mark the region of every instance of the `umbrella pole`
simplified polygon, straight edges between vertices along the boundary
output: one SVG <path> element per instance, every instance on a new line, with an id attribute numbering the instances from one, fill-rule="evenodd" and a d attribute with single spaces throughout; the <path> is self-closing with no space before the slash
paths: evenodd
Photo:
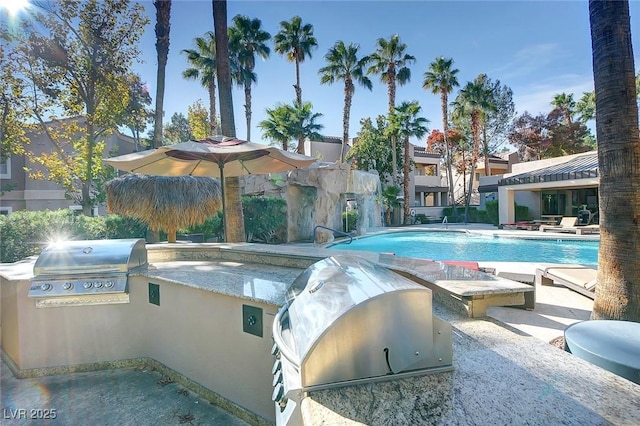
<path id="1" fill-rule="evenodd" d="M 220 178 L 221 186 L 222 208 L 222 242 L 226 242 L 226 210 L 225 189 L 224 166 L 224 162 L 219 162 Z"/>

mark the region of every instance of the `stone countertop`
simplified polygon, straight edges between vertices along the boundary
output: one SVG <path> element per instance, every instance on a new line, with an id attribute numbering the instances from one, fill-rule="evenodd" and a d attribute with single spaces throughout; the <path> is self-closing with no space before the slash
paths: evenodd
<path id="1" fill-rule="evenodd" d="M 519 424 L 538 425 L 561 424 L 610 424 L 623 425 L 640 424 L 640 386 L 591 364 L 538 339 L 514 331 L 492 320 L 470 319 L 434 303 L 434 313 L 451 324 L 453 328 L 453 372 L 312 392 L 301 404 L 304 419 L 306 425 L 407 424 Z"/>
<path id="2" fill-rule="evenodd" d="M 531 292 L 535 289 L 529 285 L 493 275 L 480 271 L 473 270 L 456 265 L 449 265 L 439 262 L 425 259 L 396 256 L 391 254 L 362 251 L 331 249 L 308 246 L 285 245 L 281 246 L 270 246 L 246 244 L 229 247 L 223 247 L 221 251 L 246 252 L 256 252 L 276 256 L 293 256 L 319 260 L 323 258 L 341 254 L 341 255 L 358 256 L 390 269 L 410 274 L 420 279 L 442 287 L 461 296 L 500 294 L 507 292 Z"/>
<path id="3" fill-rule="evenodd" d="M 220 261 L 171 261 L 154 263 L 150 264 L 147 270 L 136 273 L 151 279 L 160 279 L 198 289 L 280 306 L 284 304 L 286 291 L 293 281 L 302 271 L 301 269 L 259 264 L 244 263 L 232 261 L 218 260 Z"/>

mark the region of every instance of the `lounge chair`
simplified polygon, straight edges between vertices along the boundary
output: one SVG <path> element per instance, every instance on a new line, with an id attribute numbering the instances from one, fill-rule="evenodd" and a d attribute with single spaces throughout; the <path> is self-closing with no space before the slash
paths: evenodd
<path id="1" fill-rule="evenodd" d="M 577 226 L 578 221 L 578 217 L 563 217 L 559 225 L 555 226 L 551 226 L 545 225 L 540 226 L 540 231 L 544 232 L 548 231 L 559 232 L 565 232 L 574 233 L 577 235 L 581 235 L 589 233 L 600 233 L 599 225 L 595 224 L 593 225 Z"/>
<path id="2" fill-rule="evenodd" d="M 552 285 L 557 284 L 562 285 L 570 289 L 593 299 L 595 298 L 595 290 L 597 275 L 597 269 L 586 266 L 578 265 L 559 265 L 543 268 L 536 269 L 536 284 L 545 285 Z"/>

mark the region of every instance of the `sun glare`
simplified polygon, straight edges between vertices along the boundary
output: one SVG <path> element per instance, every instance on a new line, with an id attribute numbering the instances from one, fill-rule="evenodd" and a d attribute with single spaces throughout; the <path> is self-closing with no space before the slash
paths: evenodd
<path id="1" fill-rule="evenodd" d="M 0 0 L 0 10 L 6 10 L 10 16 L 14 16 L 24 9 L 28 8 L 30 4 L 28 0 Z"/>

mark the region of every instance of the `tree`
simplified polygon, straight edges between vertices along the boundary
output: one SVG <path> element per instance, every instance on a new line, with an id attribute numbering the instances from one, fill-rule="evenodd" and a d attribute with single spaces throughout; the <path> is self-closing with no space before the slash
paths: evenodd
<path id="1" fill-rule="evenodd" d="M 134 74 L 129 74 L 126 78 L 126 82 L 128 90 L 128 102 L 124 110 L 121 115 L 117 120 L 117 124 L 121 126 L 125 126 L 130 130 L 135 143 L 135 150 L 138 151 L 141 145 L 141 133 L 144 132 L 154 113 L 148 107 L 152 102 L 151 97 L 145 83 L 141 81 L 140 75 Z"/>
<path id="2" fill-rule="evenodd" d="M 576 102 L 575 107 L 575 111 L 579 116 L 579 120 L 584 124 L 590 120 L 595 119 L 595 91 L 589 92 L 584 92 L 581 98 Z"/>
<path id="3" fill-rule="evenodd" d="M 513 128 L 508 137 L 510 143 L 516 146 L 519 158 L 523 161 L 527 161 L 538 160 L 546 157 L 546 153 L 551 143 L 551 142 L 545 114 L 540 114 L 533 116 L 526 111 L 514 121 Z"/>
<path id="4" fill-rule="evenodd" d="M 202 86 L 207 88 L 209 100 L 209 113 L 210 135 L 216 135 L 218 125 L 216 111 L 216 74 L 217 70 L 216 63 L 215 35 L 211 32 L 207 32 L 204 37 L 198 37 L 194 40 L 196 47 L 195 49 L 185 49 L 181 52 L 187 55 L 187 60 L 191 67 L 184 70 L 182 74 L 183 78 L 193 80 L 199 80 Z"/>
<path id="5" fill-rule="evenodd" d="M 227 0 L 212 0 L 216 51 L 216 58 L 220 107 L 221 127 L 224 136 L 235 137 L 235 126 L 233 108 L 231 71 L 229 56 L 229 45 L 227 23 Z M 226 242 L 242 242 L 246 240 L 242 207 L 240 184 L 240 177 L 229 177 L 223 182 L 225 193 L 224 232 Z"/>
<path id="6" fill-rule="evenodd" d="M 573 98 L 573 94 L 560 93 L 555 95 L 553 100 L 550 104 L 560 111 L 564 119 L 567 126 L 571 126 L 572 122 L 572 116 L 574 115 L 575 111 L 576 104 Z"/>
<path id="7" fill-rule="evenodd" d="M 208 112 L 200 100 L 199 100 L 188 107 L 188 122 L 191 134 L 195 140 L 199 140 L 210 136 L 210 125 L 208 116 Z"/>
<path id="8" fill-rule="evenodd" d="M 312 58 L 312 49 L 317 47 L 317 41 L 313 34 L 313 26 L 310 24 L 302 24 L 302 19 L 298 16 L 294 16 L 289 22 L 285 21 L 280 21 L 280 31 L 274 36 L 275 50 L 280 54 L 286 56 L 289 61 L 295 63 L 296 79 L 296 83 L 294 87 L 296 95 L 296 103 L 302 106 L 302 90 L 300 84 L 300 65 L 307 57 Z"/>
<path id="9" fill-rule="evenodd" d="M 157 69 L 156 96 L 154 130 L 154 145 L 156 148 L 163 145 L 163 141 L 162 124 L 164 113 L 163 107 L 166 75 L 166 66 L 168 58 L 170 38 L 170 28 L 171 0 L 154 0 L 153 3 L 156 9 L 156 23 L 155 27 L 157 60 L 158 62 Z"/>
<path id="10" fill-rule="evenodd" d="M 354 81 L 371 90 L 372 86 L 370 79 L 364 73 L 364 68 L 367 61 L 358 57 L 359 46 L 351 42 L 347 47 L 343 41 L 337 41 L 324 57 L 328 64 L 319 70 L 321 77 L 321 84 L 332 84 L 341 79 L 344 83 L 343 131 L 342 150 L 341 148 L 340 162 L 345 162 L 346 148 L 349 137 L 349 123 L 352 100 L 355 89 Z"/>
<path id="11" fill-rule="evenodd" d="M 484 85 L 485 76 L 481 74 L 472 82 L 468 82 L 460 92 L 456 99 L 455 103 L 460 115 L 467 115 L 471 121 L 471 131 L 473 143 L 471 161 L 471 168 L 468 192 L 466 193 L 465 212 L 465 224 L 467 220 L 469 207 L 473 190 L 473 178 L 479 155 L 480 141 L 480 131 L 484 118 L 485 112 L 496 109 L 491 102 L 491 93 Z"/>
<path id="12" fill-rule="evenodd" d="M 24 22 L 20 39 L 14 40 L 17 70 L 21 77 L 29 83 L 29 110 L 32 120 L 38 123 L 38 130 L 47 135 L 55 150 L 38 156 L 28 151 L 30 161 L 43 166 L 42 170 L 30 172 L 33 178 L 51 180 L 63 186 L 70 197 L 82 206 L 84 214 L 89 215 L 92 207 L 102 198 L 102 181 L 108 177 L 108 169 L 103 168 L 104 139 L 110 132 L 115 131 L 118 118 L 125 109 L 128 101 L 126 78 L 133 61 L 138 59 L 137 44 L 148 22 L 139 4 L 130 5 L 128 1 L 82 2 L 65 1 L 41 4 L 43 13 L 35 13 L 32 21 Z M 72 119 L 51 121 L 50 116 L 61 112 Z"/>
<path id="13" fill-rule="evenodd" d="M 401 42 L 400 38 L 397 34 L 392 36 L 387 40 L 380 38 L 377 41 L 377 47 L 375 52 L 366 59 L 370 65 L 366 74 L 379 74 L 382 82 L 387 84 L 388 92 L 388 110 L 389 116 L 393 115 L 395 106 L 396 90 L 396 85 L 403 85 L 410 81 L 411 73 L 408 65 L 415 62 L 415 57 L 405 53 L 407 46 Z M 394 168 L 392 179 L 393 183 L 397 185 L 396 152 L 396 138 L 393 134 L 391 138 L 392 150 L 392 164 Z"/>
<path id="14" fill-rule="evenodd" d="M 498 80 L 493 81 L 485 75 L 483 75 L 483 84 L 486 90 L 489 92 L 491 108 L 485 112 L 481 127 L 482 139 L 482 154 L 484 159 L 485 175 L 487 176 L 491 175 L 489 160 L 490 155 L 494 153 L 497 149 L 507 141 L 508 134 L 512 127 L 513 121 L 516 115 L 515 110 L 515 104 L 513 100 L 513 92 L 508 86 L 504 85 Z"/>
<path id="15" fill-rule="evenodd" d="M 280 105 L 273 109 L 266 109 L 268 118 L 260 122 L 259 125 L 263 130 L 263 136 L 274 141 L 279 142 L 284 150 L 289 150 L 289 142 L 293 140 L 320 139 L 323 137 L 318 133 L 324 126 L 315 121 L 323 115 L 319 113 L 313 113 L 311 103 L 305 102 L 302 106 L 292 105 Z M 301 154 L 304 150 L 304 146 L 298 145 L 295 150 Z"/>
<path id="16" fill-rule="evenodd" d="M 27 134 L 27 130 L 33 130 L 34 126 L 28 123 L 30 117 L 29 98 L 26 93 L 28 82 L 20 75 L 16 61 L 18 57 L 14 52 L 7 53 L 2 45 L 0 45 L 0 159 L 4 160 L 12 155 L 22 155 L 25 151 L 25 146 L 31 142 Z"/>
<path id="17" fill-rule="evenodd" d="M 283 150 L 288 151 L 289 149 L 289 142 L 296 137 L 292 129 L 292 113 L 293 108 L 289 105 L 280 105 L 272 109 L 267 108 L 266 112 L 268 118 L 260 122 L 258 125 L 262 130 L 263 137 L 279 143 Z"/>
<path id="18" fill-rule="evenodd" d="M 189 120 L 181 113 L 174 113 L 171 118 L 170 122 L 164 125 L 164 141 L 166 145 L 171 145 L 191 140 L 193 137 L 189 123 Z"/>
<path id="19" fill-rule="evenodd" d="M 292 108 L 292 128 L 294 135 L 298 137 L 298 141 L 304 141 L 305 139 L 316 140 L 322 139 L 322 135 L 319 133 L 324 126 L 316 122 L 323 114 L 319 113 L 313 113 L 311 102 L 305 102 L 301 105 L 295 104 Z M 299 143 L 297 149 L 297 153 L 304 154 L 304 145 Z"/>
<path id="20" fill-rule="evenodd" d="M 391 145 L 389 142 L 388 127 L 388 117 L 379 115 L 374 124 L 371 118 L 365 118 L 360 121 L 361 128 L 354 140 L 353 146 L 348 152 L 346 157 L 348 161 L 352 161 L 355 168 L 359 170 L 375 170 L 378 174 L 382 182 L 387 182 L 392 175 L 394 168 L 391 162 L 392 157 L 391 152 Z M 401 158 L 400 153 L 396 153 L 395 159 Z M 402 164 L 396 164 L 396 168 Z"/>
<path id="21" fill-rule="evenodd" d="M 238 15 L 233 18 L 234 27 L 229 28 L 229 44 L 231 53 L 233 57 L 237 62 L 238 71 L 236 81 L 244 87 L 245 101 L 245 112 L 247 128 L 247 139 L 251 141 L 251 118 L 252 114 L 251 105 L 252 101 L 251 94 L 251 85 L 257 81 L 257 77 L 254 71 L 255 67 L 255 56 L 257 55 L 265 60 L 269 57 L 270 49 L 266 43 L 271 39 L 271 35 L 260 27 L 263 25 L 259 19 L 251 19 L 246 16 Z"/>
<path id="22" fill-rule="evenodd" d="M 390 127 L 392 132 L 396 133 L 397 137 L 402 138 L 404 147 L 403 164 L 404 209 L 404 224 L 410 224 L 410 207 L 409 203 L 410 197 L 409 187 L 411 166 L 410 137 L 415 137 L 420 138 L 426 134 L 428 130 L 426 126 L 428 120 L 419 116 L 421 108 L 417 101 L 409 102 L 404 101 L 400 106 L 395 108 L 395 113 L 391 118 L 391 123 Z"/>
<path id="23" fill-rule="evenodd" d="M 640 227 L 639 223 L 640 199 L 640 140 L 634 75 L 635 71 L 631 35 L 628 1 L 600 1 L 590 0 L 589 4 L 596 105 L 596 130 L 598 142 L 599 186 L 599 207 L 601 232 L 596 293 L 591 319 L 616 319 L 640 322 L 640 264 L 637 260 L 640 256 Z"/>
<path id="24" fill-rule="evenodd" d="M 452 168 L 452 149 L 448 142 L 448 94 L 452 92 L 454 87 L 460 86 L 457 78 L 458 69 L 452 69 L 453 63 L 453 59 L 449 58 L 440 57 L 430 64 L 429 69 L 424 75 L 423 89 L 431 89 L 433 94 L 440 94 L 441 104 L 445 157 L 446 164 L 449 183 L 449 203 L 455 208 L 454 186 Z"/>
<path id="25" fill-rule="evenodd" d="M 573 121 L 569 127 L 566 123 L 566 118 L 560 109 L 556 108 L 547 115 L 541 114 L 534 117 L 526 112 L 516 119 L 509 135 L 509 142 L 518 148 L 519 157 L 524 161 L 536 160 L 574 154 L 588 151 L 592 149 L 589 129 L 580 121 Z"/>

